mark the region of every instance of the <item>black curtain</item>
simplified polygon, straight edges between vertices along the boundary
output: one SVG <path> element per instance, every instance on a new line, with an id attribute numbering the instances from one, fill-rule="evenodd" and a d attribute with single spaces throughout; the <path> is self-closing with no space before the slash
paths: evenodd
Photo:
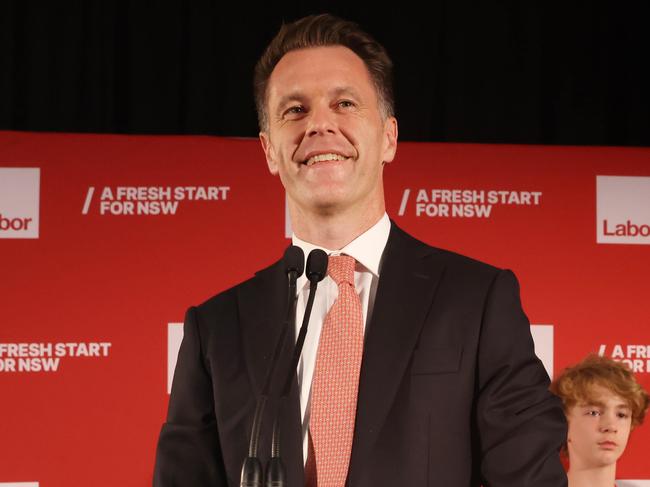
<path id="1" fill-rule="evenodd" d="M 173 1 L 89 1 L 36 3 L 24 0 L 0 1 L 0 129 L 23 130 L 147 134 L 207 134 L 256 137 L 258 130 L 252 95 L 252 71 L 256 60 L 281 24 L 311 13 L 329 12 L 356 21 L 383 43 L 394 61 L 397 111 L 401 140 L 640 146 L 650 146 L 650 77 L 647 73 L 650 39 L 648 2 L 556 2 L 436 0 L 426 3 L 285 2 L 247 3 L 199 0 Z"/>

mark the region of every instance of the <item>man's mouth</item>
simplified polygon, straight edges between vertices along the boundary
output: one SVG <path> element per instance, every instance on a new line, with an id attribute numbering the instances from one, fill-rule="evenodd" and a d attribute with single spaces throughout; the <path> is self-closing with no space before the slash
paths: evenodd
<path id="1" fill-rule="evenodd" d="M 313 156 L 306 160 L 301 163 L 307 166 L 312 166 L 316 164 L 321 162 L 342 161 L 349 158 L 339 154 L 333 153 L 326 153 L 324 154 L 320 154 Z"/>

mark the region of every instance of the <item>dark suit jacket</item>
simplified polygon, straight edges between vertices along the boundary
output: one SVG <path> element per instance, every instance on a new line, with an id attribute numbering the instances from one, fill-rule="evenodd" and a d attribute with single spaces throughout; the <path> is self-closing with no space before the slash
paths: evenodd
<path id="1" fill-rule="evenodd" d="M 533 349 L 529 323 L 521 307 L 517 280 L 512 273 L 447 251 L 433 248 L 411 237 L 393 223 L 385 251 L 372 317 L 366 331 L 348 485 L 353 487 L 422 486 L 563 487 L 567 482 L 557 452 L 566 437 L 566 422 L 558 400 L 548 392 L 548 376 Z M 246 455 L 255 402 L 263 384 L 274 343 L 280 332 L 287 285 L 281 261 L 257 273 L 254 277 L 188 310 L 170 398 L 167 421 L 160 432 L 154 477 L 154 486 L 238 486 L 241 464 Z M 282 409 L 282 453 L 287 468 L 290 487 L 304 486 L 301 431 L 298 394 L 295 383 L 288 405 Z M 272 408 L 268 408 L 261 439 L 261 460 L 268 458 Z M 279 370 L 287 370 L 289 353 L 285 351 Z"/>

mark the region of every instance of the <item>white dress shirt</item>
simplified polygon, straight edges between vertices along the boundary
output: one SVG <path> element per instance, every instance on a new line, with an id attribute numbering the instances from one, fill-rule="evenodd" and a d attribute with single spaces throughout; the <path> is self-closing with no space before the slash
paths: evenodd
<path id="1" fill-rule="evenodd" d="M 348 255 L 356 259 L 355 274 L 355 287 L 361 301 L 362 307 L 364 332 L 372 313 L 379 276 L 382 255 L 390 233 L 390 220 L 385 212 L 382 217 L 376 224 L 340 250 L 333 251 L 304 241 L 292 234 L 292 243 L 302 249 L 306 258 L 313 249 L 320 248 L 330 255 Z M 308 432 L 311 391 L 311 386 L 321 329 L 326 315 L 338 295 L 338 287 L 330 277 L 326 276 L 324 280 L 319 283 L 311 313 L 309 325 L 297 371 L 301 412 L 303 447 L 303 461 L 306 462 L 308 447 Z M 302 323 L 309 292 L 309 282 L 304 273 L 297 282 L 296 328 L 295 335 L 297 337 Z"/>

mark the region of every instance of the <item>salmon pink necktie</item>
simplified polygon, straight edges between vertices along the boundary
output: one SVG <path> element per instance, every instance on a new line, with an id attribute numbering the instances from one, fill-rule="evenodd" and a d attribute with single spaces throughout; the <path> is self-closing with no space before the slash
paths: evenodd
<path id="1" fill-rule="evenodd" d="M 353 438 L 357 403 L 358 386 L 363 347 L 362 305 L 354 284 L 355 258 L 345 255 L 328 257 L 328 274 L 338 286 L 338 296 L 325 317 L 320 337 L 312 383 L 309 434 L 309 453 L 305 469 L 306 483 L 307 487 L 344 487 L 347 477 Z"/>

